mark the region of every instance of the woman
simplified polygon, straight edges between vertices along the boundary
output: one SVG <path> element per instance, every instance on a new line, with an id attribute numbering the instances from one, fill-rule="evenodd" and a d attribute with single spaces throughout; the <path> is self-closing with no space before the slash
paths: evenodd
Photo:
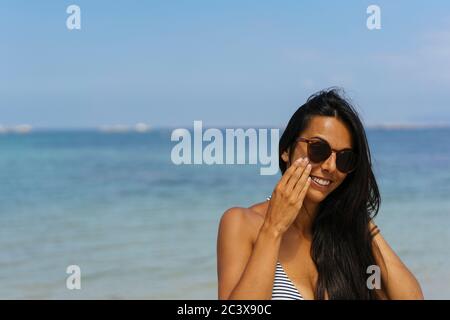
<path id="1" fill-rule="evenodd" d="M 279 142 L 279 165 L 282 175 L 269 200 L 244 208 L 234 207 L 225 212 L 220 221 L 217 244 L 218 280 L 218 299 L 424 299 L 419 283 L 383 238 L 372 219 L 377 214 L 380 203 L 380 196 L 371 165 L 371 157 L 364 129 L 356 111 L 334 88 L 314 94 L 292 116 Z"/>

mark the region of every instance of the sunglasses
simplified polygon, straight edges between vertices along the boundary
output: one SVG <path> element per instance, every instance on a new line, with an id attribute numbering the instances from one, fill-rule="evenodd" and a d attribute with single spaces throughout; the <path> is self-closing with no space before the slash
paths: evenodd
<path id="1" fill-rule="evenodd" d="M 296 139 L 296 142 L 304 142 L 308 143 L 307 151 L 308 157 L 311 161 L 315 163 L 319 163 L 324 161 L 329 158 L 333 151 L 336 152 L 336 166 L 338 170 L 344 173 L 349 173 L 355 169 L 357 164 L 357 158 L 356 153 L 349 149 L 345 149 L 338 151 L 333 150 L 330 146 L 328 142 L 319 138 L 313 138 L 309 139 L 299 137 L 301 138 Z"/>

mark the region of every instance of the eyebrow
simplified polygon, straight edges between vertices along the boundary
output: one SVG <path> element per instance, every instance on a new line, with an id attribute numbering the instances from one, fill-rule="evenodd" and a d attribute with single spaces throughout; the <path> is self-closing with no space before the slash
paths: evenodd
<path id="1" fill-rule="evenodd" d="M 314 136 L 309 139 L 311 139 L 316 138 L 320 140 L 324 141 L 330 145 L 331 147 L 331 144 L 325 139 L 319 136 Z M 335 151 L 348 150 L 353 150 L 353 148 L 349 147 L 345 148 L 343 148 L 338 150 L 334 149 L 331 150 Z"/>

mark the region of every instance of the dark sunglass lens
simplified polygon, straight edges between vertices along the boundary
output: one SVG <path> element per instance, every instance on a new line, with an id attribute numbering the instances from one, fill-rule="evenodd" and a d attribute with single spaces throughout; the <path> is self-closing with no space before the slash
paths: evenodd
<path id="1" fill-rule="evenodd" d="M 326 160 L 331 154 L 331 150 L 328 144 L 324 142 L 320 141 L 316 141 L 318 142 L 313 142 L 309 144 L 308 149 L 309 147 L 309 157 L 312 162 L 320 162 Z"/>
<path id="2" fill-rule="evenodd" d="M 356 164 L 356 155 L 351 151 L 343 151 L 338 154 L 336 160 L 336 165 L 338 169 L 342 172 L 346 173 L 351 171 L 355 168 Z"/>

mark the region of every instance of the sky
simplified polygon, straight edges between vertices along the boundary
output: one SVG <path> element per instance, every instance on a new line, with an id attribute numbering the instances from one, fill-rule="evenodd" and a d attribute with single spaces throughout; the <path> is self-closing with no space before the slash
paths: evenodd
<path id="1" fill-rule="evenodd" d="M 450 123 L 450 1 L 361 1 L 299 1 L 199 1 L 195 0 L 101 1 L 62 0 L 42 1 L 0 0 L 0 125 L 7 126 L 26 124 L 43 128 L 86 128 L 117 124 L 129 125 L 144 122 L 156 127 L 193 127 L 193 120 L 202 120 L 204 126 L 285 126 L 293 113 L 314 92 L 332 86 L 341 86 L 352 100 L 366 125 L 389 124 L 433 124 Z M 69 30 L 66 26 L 67 6 L 77 4 L 81 10 L 81 30 Z M 381 10 L 381 30 L 369 30 L 366 25 L 367 6 L 377 4 Z"/>

